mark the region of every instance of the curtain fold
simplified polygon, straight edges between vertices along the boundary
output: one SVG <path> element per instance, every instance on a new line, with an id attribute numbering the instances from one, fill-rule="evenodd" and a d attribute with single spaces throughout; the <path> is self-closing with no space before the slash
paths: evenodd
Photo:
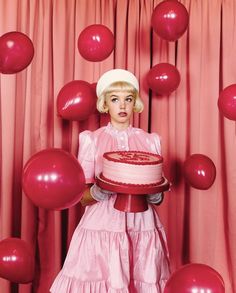
<path id="1" fill-rule="evenodd" d="M 78 133 L 86 129 L 94 130 L 108 122 L 108 115 L 100 115 L 96 112 L 84 121 L 64 121 L 57 114 L 57 96 L 61 88 L 67 83 L 73 80 L 84 80 L 90 83 L 96 83 L 101 74 L 113 68 L 123 68 L 132 71 L 139 79 L 141 88 L 140 92 L 145 104 L 145 108 L 142 114 L 133 116 L 133 125 L 147 131 L 156 132 L 161 136 L 165 175 L 171 182 L 171 191 L 165 193 L 164 203 L 156 209 L 165 227 L 169 244 L 172 272 L 187 263 L 194 262 L 207 264 L 217 270 L 223 277 L 227 293 L 234 293 L 236 289 L 236 233 L 234 225 L 236 218 L 236 162 L 235 158 L 236 142 L 236 123 L 225 118 L 219 113 L 217 102 L 220 91 L 227 86 L 236 82 L 236 61 L 235 57 L 236 41 L 236 4 L 234 0 L 181 0 L 189 12 L 190 20 L 188 30 L 177 42 L 168 42 L 160 39 L 151 28 L 151 18 L 153 10 L 161 0 L 16 0 L 10 1 L 0 0 L 0 35 L 12 31 L 21 31 L 30 37 L 34 45 L 35 53 L 32 63 L 23 71 L 10 75 L 0 74 L 0 169 L 1 187 L 0 210 L 0 241 L 8 237 L 19 237 L 32 244 L 35 252 L 36 266 L 35 280 L 29 284 L 13 284 L 0 277 L 0 291 L 4 293 L 16 292 L 25 293 L 33 292 L 46 293 L 63 263 L 73 232 L 85 209 L 79 204 L 65 211 L 49 211 L 35 207 L 22 191 L 22 170 L 27 160 L 38 151 L 51 147 L 61 148 L 77 156 L 78 148 Z M 94 24 L 104 24 L 113 32 L 115 39 L 115 49 L 107 59 L 101 62 L 90 62 L 82 58 L 77 47 L 78 36 L 85 27 Z M 201 153 L 210 157 L 216 166 L 217 174 L 214 184 L 207 190 L 198 190 L 191 187 L 185 182 L 183 171 L 183 163 L 192 153 Z M 149 90 L 145 77 L 151 67 L 162 62 L 167 62 L 176 66 L 181 76 L 181 81 L 177 90 L 168 96 L 159 96 Z"/>

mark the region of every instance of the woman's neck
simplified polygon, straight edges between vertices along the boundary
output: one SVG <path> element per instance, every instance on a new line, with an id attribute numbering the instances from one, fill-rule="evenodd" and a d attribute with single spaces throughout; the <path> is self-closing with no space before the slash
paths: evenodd
<path id="1" fill-rule="evenodd" d="M 125 123 L 117 123 L 113 121 L 110 122 L 113 127 L 117 130 L 120 131 L 125 130 L 130 126 L 130 122 L 129 121 Z"/>

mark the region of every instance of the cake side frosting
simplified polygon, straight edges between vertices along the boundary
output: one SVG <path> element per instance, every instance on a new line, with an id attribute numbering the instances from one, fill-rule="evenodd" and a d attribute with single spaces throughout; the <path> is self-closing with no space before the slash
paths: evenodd
<path id="1" fill-rule="evenodd" d="M 105 153 L 103 157 L 103 170 L 102 175 L 107 179 L 113 182 L 124 184 L 144 185 L 153 184 L 157 184 L 162 181 L 162 162 L 163 160 L 161 156 L 155 154 L 135 151 L 127 151 L 123 152 L 113 152 Z"/>

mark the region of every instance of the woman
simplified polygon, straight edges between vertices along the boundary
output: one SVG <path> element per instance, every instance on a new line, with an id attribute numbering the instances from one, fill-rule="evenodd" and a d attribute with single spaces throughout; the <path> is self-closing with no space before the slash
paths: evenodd
<path id="1" fill-rule="evenodd" d="M 85 193 L 86 198 L 91 196 L 96 200 L 95 204 L 87 206 L 84 214 L 74 233 L 64 265 L 51 287 L 51 292 L 110 293 L 162 293 L 166 282 L 169 276 L 169 263 L 164 230 L 156 212 L 150 204 L 147 211 L 136 213 L 127 213 L 114 209 L 113 205 L 117 194 L 100 189 L 95 182 L 96 177 L 102 170 L 102 157 L 104 152 L 120 150 L 134 150 L 151 152 L 160 154 L 161 150 L 159 136 L 154 133 L 150 134 L 141 129 L 132 127 L 129 122 L 134 111 L 141 113 L 144 104 L 139 96 L 139 82 L 131 72 L 121 69 L 115 69 L 104 73 L 98 81 L 96 90 L 98 98 L 97 105 L 98 111 L 102 113 L 107 112 L 111 116 L 108 125 L 93 132 L 87 130 L 79 134 L 79 152 L 78 159 L 84 171 L 88 187 Z M 162 194 L 148 195 L 149 203 L 159 203 L 162 199 Z"/>

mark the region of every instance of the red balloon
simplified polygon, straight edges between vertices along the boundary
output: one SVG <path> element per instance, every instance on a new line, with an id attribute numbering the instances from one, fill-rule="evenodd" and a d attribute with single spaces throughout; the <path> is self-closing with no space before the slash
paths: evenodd
<path id="1" fill-rule="evenodd" d="M 169 41 L 175 41 L 181 37 L 187 29 L 189 21 L 189 15 L 184 5 L 177 1 L 169 0 L 160 3 L 156 6 L 152 14 L 151 24 L 155 32 L 163 39 Z"/>
<path id="2" fill-rule="evenodd" d="M 10 32 L 5 34 L 0 37 L 0 72 L 6 74 L 12 74 L 21 71 L 27 67 L 31 62 L 33 58 L 34 54 L 34 47 L 32 41 L 24 34 L 20 32 Z"/>
<path id="3" fill-rule="evenodd" d="M 209 266 L 202 264 L 189 264 L 184 266 L 172 274 L 165 286 L 164 293 L 202 293 L 200 292 L 209 293 L 225 293 L 225 289 L 223 280 L 220 274 L 215 270 Z"/>
<path id="4" fill-rule="evenodd" d="M 16 283 L 28 283 L 33 281 L 35 265 L 33 249 L 28 243 L 23 240 L 16 238 L 6 238 L 0 242 L 0 277 Z"/>
<path id="5" fill-rule="evenodd" d="M 114 48 L 114 43 L 115 43 L 113 34 L 106 26 L 98 24 L 94 24 L 87 27 L 80 33 L 78 40 L 78 49 L 82 57 L 89 61 L 93 61 L 94 62 L 98 61 L 102 61 L 108 57 L 112 52 Z"/>
<path id="6" fill-rule="evenodd" d="M 180 83 L 180 76 L 179 72 L 176 67 L 168 63 L 159 63 L 151 68 L 148 73 L 147 76 L 147 82 L 149 87 L 155 92 L 160 95 L 168 95 L 172 92 L 177 89 Z"/>
<path id="7" fill-rule="evenodd" d="M 79 201 L 85 188 L 85 177 L 82 168 L 76 158 L 66 151 L 59 149 L 46 149 L 37 153 L 30 158 L 24 167 L 23 172 L 23 189 L 25 193 L 35 205 L 47 209 L 60 210 L 71 207 Z"/>
<path id="8" fill-rule="evenodd" d="M 236 121 L 236 84 L 232 84 L 221 91 L 218 101 L 218 107 L 221 113 L 228 119 Z"/>
<path id="9" fill-rule="evenodd" d="M 184 175 L 187 182 L 193 187 L 197 189 L 201 189 L 203 190 L 208 189 L 211 187 L 215 180 L 216 174 L 216 169 L 214 164 L 212 160 L 208 157 L 202 154 L 193 154 L 185 161 L 184 166 Z"/>
<path id="10" fill-rule="evenodd" d="M 85 81 L 80 80 L 76 80 L 68 83 L 61 89 L 57 97 L 57 110 L 59 115 L 63 118 L 69 120 L 83 120 L 88 119 L 89 115 L 95 112 L 97 97 L 92 85 Z"/>

